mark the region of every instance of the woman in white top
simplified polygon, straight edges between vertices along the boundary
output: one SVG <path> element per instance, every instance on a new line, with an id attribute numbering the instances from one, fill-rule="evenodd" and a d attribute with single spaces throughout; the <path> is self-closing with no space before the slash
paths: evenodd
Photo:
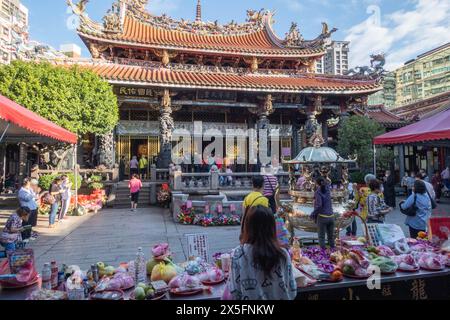
<path id="1" fill-rule="evenodd" d="M 270 209 L 260 206 L 258 206 L 249 210 L 243 223 L 243 230 L 241 238 L 241 245 L 235 249 L 232 258 L 232 266 L 227 286 L 232 300 L 293 300 L 297 295 L 297 287 L 293 272 L 291 260 L 288 252 L 280 246 L 276 236 L 276 225 L 274 216 Z"/>
<path id="2" fill-rule="evenodd" d="M 72 192 L 71 194 L 72 184 L 69 179 L 68 176 L 64 175 L 63 177 L 62 175 L 62 181 L 61 188 L 63 189 L 63 193 L 61 195 L 62 204 L 61 205 L 61 209 L 59 215 L 59 221 L 62 222 L 62 221 L 67 218 L 65 217 L 69 209 L 71 200 Z"/>

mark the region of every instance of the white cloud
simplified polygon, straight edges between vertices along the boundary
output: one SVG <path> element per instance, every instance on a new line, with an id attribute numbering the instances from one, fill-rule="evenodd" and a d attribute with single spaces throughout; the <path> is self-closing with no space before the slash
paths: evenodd
<path id="1" fill-rule="evenodd" d="M 286 6 L 288 9 L 293 11 L 298 12 L 302 10 L 303 8 L 303 6 L 300 0 L 281 0 Z"/>
<path id="2" fill-rule="evenodd" d="M 387 63 L 386 68 L 392 70 L 402 65 L 408 60 L 430 49 L 448 42 L 450 31 L 450 2 L 447 0 L 413 0 L 414 8 L 410 10 L 400 10 L 383 16 L 381 15 L 378 23 L 377 12 L 372 12 L 372 15 L 366 20 L 350 28 L 347 32 L 346 40 L 352 42 L 351 47 L 351 66 L 367 65 L 369 61 L 369 57 L 370 53 L 383 52 L 387 53 Z"/>
<path id="3" fill-rule="evenodd" d="M 180 0 L 150 0 L 147 8 L 152 14 L 159 15 L 165 13 L 169 13 L 178 9 L 180 2 Z M 195 10 L 194 3 L 192 6 L 193 10 Z"/>

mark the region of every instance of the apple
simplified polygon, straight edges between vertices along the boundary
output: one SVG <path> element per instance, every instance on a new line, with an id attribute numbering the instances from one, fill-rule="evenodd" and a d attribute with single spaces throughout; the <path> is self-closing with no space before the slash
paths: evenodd
<path id="1" fill-rule="evenodd" d="M 134 292 L 135 298 L 137 300 L 145 300 L 146 294 L 145 295 L 145 290 L 141 287 L 137 287 Z"/>

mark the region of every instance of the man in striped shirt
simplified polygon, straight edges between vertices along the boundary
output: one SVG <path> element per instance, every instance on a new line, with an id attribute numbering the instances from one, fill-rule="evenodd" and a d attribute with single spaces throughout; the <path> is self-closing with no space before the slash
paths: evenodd
<path id="1" fill-rule="evenodd" d="M 279 183 L 277 177 L 274 176 L 272 168 L 268 166 L 263 169 L 264 183 L 263 195 L 269 200 L 269 204 L 272 211 L 275 215 L 277 213 L 276 196 L 277 190 L 279 187 Z"/>

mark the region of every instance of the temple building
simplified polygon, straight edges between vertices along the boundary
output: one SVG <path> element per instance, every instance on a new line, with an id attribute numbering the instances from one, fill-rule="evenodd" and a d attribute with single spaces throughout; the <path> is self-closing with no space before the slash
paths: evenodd
<path id="1" fill-rule="evenodd" d="M 177 128 L 192 129 L 194 121 L 203 121 L 203 129 L 214 128 L 223 132 L 227 129 L 280 128 L 282 154 L 287 161 L 296 155 L 305 145 L 310 132 L 311 124 L 321 124 L 325 141 L 329 141 L 328 128 L 334 126 L 339 119 L 346 116 L 354 110 L 367 108 L 368 96 L 382 89 L 379 79 L 368 77 L 362 79 L 348 76 L 316 74 L 316 63 L 321 60 L 332 43 L 331 36 L 336 30 L 323 23 L 321 32 L 314 40 L 305 40 L 295 22 L 283 39 L 273 31 L 274 13 L 264 10 L 247 10 L 247 20 L 240 24 L 233 21 L 224 25 L 203 20 L 200 1 L 198 1 L 195 20 L 176 20 L 165 15 L 157 16 L 146 10 L 148 0 L 116 0 L 101 23 L 90 20 L 86 11 L 86 1 L 80 1 L 76 4 L 69 0 L 72 11 L 80 17 L 78 33 L 88 48 L 93 59 L 88 62 L 75 62 L 92 70 L 113 85 L 120 105 L 120 122 L 114 132 L 101 139 L 102 163 L 110 165 L 118 162 L 118 158 L 145 155 L 153 162 L 158 160 L 161 167 L 167 166 L 170 156 L 172 132 Z M 240 154 L 246 150 L 235 150 Z"/>

